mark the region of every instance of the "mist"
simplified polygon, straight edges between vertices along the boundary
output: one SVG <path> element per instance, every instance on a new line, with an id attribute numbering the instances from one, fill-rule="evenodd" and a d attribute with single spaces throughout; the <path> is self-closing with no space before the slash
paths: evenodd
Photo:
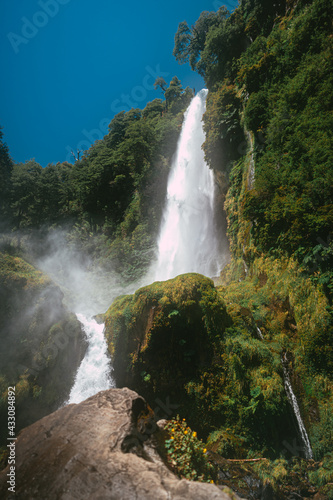
<path id="1" fill-rule="evenodd" d="M 35 255 L 34 259 L 36 267 L 48 275 L 60 288 L 64 294 L 64 303 L 72 312 L 90 317 L 105 312 L 117 296 L 134 292 L 139 284 L 125 284 L 123 279 L 116 271 L 108 266 L 98 263 L 96 259 L 79 249 L 68 241 L 68 233 L 64 230 L 52 230 L 47 234 L 42 252 L 36 248 L 37 241 L 30 239 L 30 252 Z"/>

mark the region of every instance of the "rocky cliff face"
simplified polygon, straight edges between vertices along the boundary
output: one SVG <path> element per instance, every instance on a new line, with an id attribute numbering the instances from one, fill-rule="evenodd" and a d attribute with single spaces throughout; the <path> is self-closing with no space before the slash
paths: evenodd
<path id="1" fill-rule="evenodd" d="M 20 258 L 0 253 L 0 389 L 2 397 L 0 401 L 0 419 L 1 423 L 0 442 L 5 442 L 6 436 L 7 409 L 6 404 L 7 387 L 16 386 L 17 429 L 28 425 L 56 409 L 67 397 L 86 347 L 80 325 L 75 315 L 69 312 L 63 304 L 61 291 L 48 277 Z"/>
<path id="2" fill-rule="evenodd" d="M 23 500 L 39 499 L 58 500 L 112 499 L 127 500 L 184 500 L 188 499 L 205 500 L 209 499 L 220 500 L 236 499 L 240 498 L 212 484 L 192 482 L 178 479 L 165 465 L 159 453 L 163 432 L 153 420 L 148 421 L 144 418 L 148 411 L 145 401 L 133 391 L 124 388 L 104 391 L 77 405 L 69 405 L 35 423 L 21 432 L 16 444 L 16 485 L 15 490 L 16 498 Z M 0 473 L 0 498 L 15 498 L 8 490 L 8 467 Z"/>

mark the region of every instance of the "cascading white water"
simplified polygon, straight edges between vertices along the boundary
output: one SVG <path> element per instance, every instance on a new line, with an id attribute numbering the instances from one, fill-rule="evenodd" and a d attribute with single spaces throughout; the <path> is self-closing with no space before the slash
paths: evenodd
<path id="1" fill-rule="evenodd" d="M 304 445 L 304 450 L 305 458 L 309 459 L 313 458 L 312 448 L 301 416 L 300 411 L 297 400 L 292 388 L 287 367 L 287 359 L 285 353 L 281 360 L 283 369 L 284 377 L 284 384 L 287 397 L 292 407 L 297 420 L 298 425 L 300 434 Z"/>
<path id="2" fill-rule="evenodd" d="M 167 200 L 158 243 L 158 259 L 155 270 L 155 280 L 165 280 L 187 272 L 197 272 L 211 277 L 217 276 L 222 266 L 223 257 L 215 228 L 214 215 L 214 197 L 215 189 L 213 173 L 206 164 L 203 151 L 201 147 L 205 139 L 202 124 L 202 117 L 205 110 L 205 104 L 208 91 L 204 88 L 193 98 L 189 107 L 186 112 L 174 162 L 173 162 L 169 176 L 167 190 Z"/>
<path id="3" fill-rule="evenodd" d="M 93 319 L 87 319 L 83 314 L 77 314 L 78 319 L 82 325 L 88 341 L 88 346 L 86 354 L 82 361 L 80 366 L 77 372 L 75 382 L 71 390 L 69 398 L 66 404 L 78 403 L 84 400 L 100 391 L 108 389 L 115 386 L 114 382 L 111 377 L 111 362 L 107 353 L 107 344 L 104 335 L 104 324 L 99 324 Z"/>
<path id="4" fill-rule="evenodd" d="M 175 158 L 170 173 L 167 190 L 167 200 L 158 245 L 158 261 L 153 272 L 156 280 L 165 280 L 187 272 L 198 272 L 207 276 L 217 276 L 224 262 L 224 257 L 215 227 L 214 206 L 215 185 L 213 173 L 204 161 L 204 155 L 201 147 L 205 139 L 202 124 L 202 117 L 205 110 L 205 104 L 208 91 L 204 89 L 193 98 L 185 116 Z M 107 353 L 107 347 L 103 332 L 103 325 L 99 325 L 94 321 L 80 314 L 76 314 L 82 324 L 89 344 L 87 352 L 80 366 L 67 403 L 77 403 L 99 392 L 115 385 L 110 376 L 111 362 Z M 147 276 L 145 280 L 150 280 L 152 276 Z M 83 305 L 86 311 L 86 300 Z"/>

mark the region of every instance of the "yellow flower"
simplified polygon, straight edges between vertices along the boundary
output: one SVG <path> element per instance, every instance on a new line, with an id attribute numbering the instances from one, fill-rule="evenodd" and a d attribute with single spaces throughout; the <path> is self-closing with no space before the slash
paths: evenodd
<path id="1" fill-rule="evenodd" d="M 210 483 L 214 483 L 213 479 L 212 481 L 211 479 Z"/>
<path id="2" fill-rule="evenodd" d="M 207 449 L 205 447 L 203 450 L 203 453 L 206 453 Z"/>
<path id="3" fill-rule="evenodd" d="M 184 434 L 187 434 L 189 432 L 186 430 L 185 429 Z"/>
<path id="4" fill-rule="evenodd" d="M 196 437 L 197 436 L 197 432 L 193 432 L 193 437 Z"/>
<path id="5" fill-rule="evenodd" d="M 185 418 L 183 418 L 183 421 L 185 421 Z"/>
<path id="6" fill-rule="evenodd" d="M 176 430 L 173 428 L 170 430 L 173 432 Z"/>
<path id="7" fill-rule="evenodd" d="M 174 438 L 172 435 L 171 437 L 172 441 Z"/>

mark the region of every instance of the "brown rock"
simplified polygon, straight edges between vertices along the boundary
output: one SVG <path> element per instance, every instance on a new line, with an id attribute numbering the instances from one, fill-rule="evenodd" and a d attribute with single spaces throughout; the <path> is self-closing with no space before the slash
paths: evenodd
<path id="1" fill-rule="evenodd" d="M 214 485 L 178 479 L 166 466 L 157 451 L 158 435 L 161 432 L 144 400 L 133 391 L 125 388 L 105 390 L 77 405 L 69 405 L 45 417 L 22 431 L 16 443 L 16 498 L 8 491 L 8 467 L 0 473 L 0 498 L 15 498 L 34 500 L 44 499 L 53 500 L 92 500 L 128 500 L 158 500 L 213 499 L 219 500 L 238 499 L 236 495 L 231 496 Z"/>

